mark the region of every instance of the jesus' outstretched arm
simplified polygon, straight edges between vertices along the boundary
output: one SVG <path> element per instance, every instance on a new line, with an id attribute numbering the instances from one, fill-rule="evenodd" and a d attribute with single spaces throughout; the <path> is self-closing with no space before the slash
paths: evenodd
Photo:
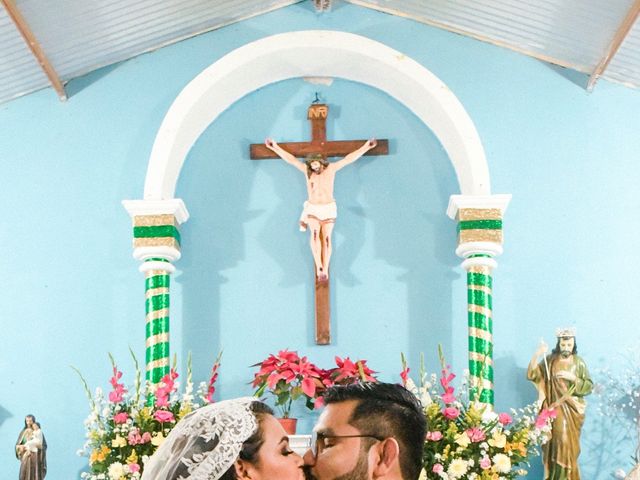
<path id="1" fill-rule="evenodd" d="M 265 141 L 265 146 L 271 150 L 275 153 L 287 163 L 291 165 L 299 170 L 304 173 L 306 172 L 306 167 L 302 162 L 298 161 L 296 157 L 279 146 L 276 141 L 268 137 Z"/>
<path id="2" fill-rule="evenodd" d="M 376 146 L 377 142 L 375 138 L 371 138 L 364 143 L 361 147 L 354 151 L 348 154 L 342 159 L 338 161 L 333 163 L 333 167 L 335 171 L 337 171 L 346 166 L 354 162 L 367 152 Z"/>

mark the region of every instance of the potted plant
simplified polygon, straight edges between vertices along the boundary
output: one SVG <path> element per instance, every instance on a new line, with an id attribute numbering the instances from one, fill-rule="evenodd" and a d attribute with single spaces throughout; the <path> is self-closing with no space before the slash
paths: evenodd
<path id="1" fill-rule="evenodd" d="M 316 399 L 317 393 L 323 386 L 322 380 L 324 376 L 324 372 L 308 360 L 306 356 L 300 357 L 296 351 L 284 350 L 277 352 L 277 355 L 271 354 L 263 361 L 252 366 L 259 367 L 259 371 L 255 373 L 252 385 L 256 390 L 254 396 L 261 397 L 266 391 L 275 397 L 275 405 L 281 415 L 281 422 L 287 433 L 294 434 L 297 420 L 290 418 L 291 409 L 294 402 L 298 400 L 303 400 L 306 407 L 312 410 L 316 407 Z"/>

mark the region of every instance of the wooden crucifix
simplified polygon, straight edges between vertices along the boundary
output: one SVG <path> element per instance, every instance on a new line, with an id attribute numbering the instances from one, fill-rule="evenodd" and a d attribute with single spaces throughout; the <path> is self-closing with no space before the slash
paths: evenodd
<path id="1" fill-rule="evenodd" d="M 289 142 L 278 145 L 274 140 L 267 139 L 264 144 L 250 144 L 250 159 L 267 159 L 279 157 L 305 174 L 309 199 L 305 202 L 299 225 L 302 231 L 310 228 L 310 243 L 315 265 L 315 336 L 316 344 L 327 344 L 331 343 L 330 326 L 329 264 L 332 249 L 331 236 L 338 210 L 333 195 L 335 174 L 338 170 L 355 161 L 363 155 L 388 155 L 388 140 L 373 140 L 326 141 L 326 121 L 328 113 L 328 104 L 312 103 L 308 109 L 308 118 L 311 122 L 311 142 Z M 340 161 L 328 162 L 326 158 L 344 156 Z M 296 157 L 306 157 L 306 162 L 300 162 Z"/>

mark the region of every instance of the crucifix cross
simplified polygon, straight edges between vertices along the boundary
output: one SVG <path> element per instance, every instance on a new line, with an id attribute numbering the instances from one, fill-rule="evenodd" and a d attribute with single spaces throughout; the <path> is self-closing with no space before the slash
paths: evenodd
<path id="1" fill-rule="evenodd" d="M 362 155 L 388 155 L 388 140 L 377 140 L 377 144 L 362 140 L 328 141 L 326 137 L 326 121 L 329 109 L 327 104 L 313 103 L 308 107 L 308 118 L 311 123 L 311 142 L 289 142 L 278 145 L 274 142 L 269 146 L 262 144 L 250 144 L 250 159 L 268 159 L 281 157 L 286 161 L 307 174 L 308 188 L 313 188 L 314 172 L 319 177 L 325 169 L 318 171 L 311 170 L 302 163 L 296 160 L 296 157 L 307 157 L 311 155 L 318 155 L 325 159 L 329 157 L 346 157 L 333 165 L 339 168 L 354 161 Z M 315 336 L 316 344 L 327 344 L 331 343 L 330 326 L 330 298 L 328 277 L 319 277 L 317 264 L 328 254 L 326 248 L 330 248 L 329 239 L 326 244 L 322 241 L 320 258 L 313 257 L 316 263 L 315 286 Z M 333 227 L 334 218 L 319 222 L 330 232 Z M 331 170 L 330 187 L 332 192 L 334 171 Z M 316 213 L 312 212 L 309 217 L 316 220 Z M 318 179 L 318 184 L 323 180 Z"/>

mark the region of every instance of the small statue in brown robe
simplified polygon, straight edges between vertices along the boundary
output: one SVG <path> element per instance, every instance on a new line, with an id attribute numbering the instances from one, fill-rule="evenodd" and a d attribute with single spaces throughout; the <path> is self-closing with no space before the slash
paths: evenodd
<path id="1" fill-rule="evenodd" d="M 551 438 L 543 447 L 543 459 L 545 470 L 544 480 L 580 480 L 578 461 L 580 450 L 580 435 L 585 416 L 586 403 L 584 397 L 592 392 L 593 386 L 586 364 L 577 354 L 574 329 L 557 329 L 557 344 L 550 355 L 544 356 L 548 348 L 543 340 L 530 362 L 527 373 L 528 379 L 535 383 L 543 408 L 555 409 L 556 417 L 552 424 Z M 542 355 L 543 361 L 537 361 Z"/>

